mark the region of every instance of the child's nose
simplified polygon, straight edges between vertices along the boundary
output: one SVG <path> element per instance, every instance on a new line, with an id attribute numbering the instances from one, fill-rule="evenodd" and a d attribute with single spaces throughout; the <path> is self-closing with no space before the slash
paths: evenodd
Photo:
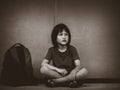
<path id="1" fill-rule="evenodd" d="M 66 38 L 66 36 L 64 35 L 61 37 Z"/>

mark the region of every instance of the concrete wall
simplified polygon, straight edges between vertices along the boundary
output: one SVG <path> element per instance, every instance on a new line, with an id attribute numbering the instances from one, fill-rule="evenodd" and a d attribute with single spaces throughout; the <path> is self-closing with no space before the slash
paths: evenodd
<path id="1" fill-rule="evenodd" d="M 120 30 L 119 32 L 120 26 L 120 22 L 119 24 L 120 16 L 120 9 L 119 2 L 111 0 L 74 0 L 76 1 L 70 0 L 59 0 L 58 3 L 58 9 L 57 13 L 58 19 L 57 21 L 66 23 L 71 30 L 72 34 L 72 44 L 77 46 L 81 58 L 81 62 L 88 68 L 89 73 L 89 77 L 97 78 L 106 77 L 104 78 L 109 78 L 114 77 L 112 78 L 119 77 L 120 77 L 119 64 L 120 66 Z"/>
<path id="2" fill-rule="evenodd" d="M 34 72 L 35 76 L 39 77 L 39 70 L 41 62 L 41 61 L 44 57 L 46 53 L 48 48 L 51 44 L 50 37 L 50 33 L 54 25 L 54 0 L 1 0 L 0 3 L 0 42 L 0 53 L 1 57 L 2 57 L 5 51 L 11 46 L 15 43 L 17 42 L 21 43 L 27 47 L 30 51 L 32 56 L 32 61 L 34 69 Z"/>
<path id="3" fill-rule="evenodd" d="M 32 62 L 34 70 L 34 74 L 36 78 L 37 77 L 41 78 L 41 75 L 39 71 L 40 65 L 42 60 L 46 54 L 49 47 L 52 46 L 50 37 L 52 29 L 56 23 L 64 23 L 70 28 L 72 36 L 72 39 L 71 44 L 75 46 L 76 46 L 77 49 L 81 59 L 81 63 L 88 69 L 89 73 L 88 78 L 120 78 L 120 70 L 119 72 L 120 64 L 120 30 L 119 32 L 120 27 L 119 23 L 120 17 L 120 9 L 119 2 L 114 0 L 59 0 L 1 0 L 0 3 L 0 59 L 0 71 L 2 68 L 2 64 L 3 60 L 2 59 L 5 52 L 10 46 L 17 42 L 19 42 L 26 46 L 30 51 L 32 56 Z"/>

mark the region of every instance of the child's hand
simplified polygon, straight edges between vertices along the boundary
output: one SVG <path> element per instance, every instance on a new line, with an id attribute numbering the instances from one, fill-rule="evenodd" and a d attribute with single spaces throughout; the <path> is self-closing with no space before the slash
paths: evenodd
<path id="1" fill-rule="evenodd" d="M 66 69 L 59 69 L 58 73 L 59 72 L 62 76 L 64 76 L 68 73 Z"/>

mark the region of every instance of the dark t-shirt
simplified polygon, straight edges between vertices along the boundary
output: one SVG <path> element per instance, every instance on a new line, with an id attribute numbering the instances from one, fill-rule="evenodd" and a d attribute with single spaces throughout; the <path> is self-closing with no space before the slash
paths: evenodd
<path id="1" fill-rule="evenodd" d="M 64 52 L 57 51 L 59 50 L 53 47 L 49 48 L 48 52 L 45 58 L 45 59 L 49 60 L 50 63 L 51 59 L 53 61 L 53 65 L 59 68 L 63 68 L 67 70 L 69 72 L 73 69 L 75 68 L 74 60 L 79 59 L 80 60 L 79 56 L 75 47 L 70 45 L 69 45 L 66 51 Z"/>

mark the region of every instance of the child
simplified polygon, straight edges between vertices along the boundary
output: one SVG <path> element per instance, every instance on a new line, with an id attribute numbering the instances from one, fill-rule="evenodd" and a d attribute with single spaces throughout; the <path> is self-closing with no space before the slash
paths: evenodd
<path id="1" fill-rule="evenodd" d="M 81 66 L 80 59 L 76 49 L 74 46 L 70 45 L 71 37 L 70 31 L 66 25 L 64 24 L 60 24 L 56 25 L 53 29 L 51 36 L 52 41 L 53 45 L 53 47 L 49 48 L 48 52 L 44 60 L 42 61 L 41 68 L 40 70 L 42 74 L 47 76 L 49 78 L 47 82 L 47 85 L 51 86 L 55 86 L 55 84 L 60 83 L 64 83 L 68 82 L 68 86 L 72 87 L 76 87 L 78 85 L 77 82 L 78 81 L 79 81 L 84 78 L 87 74 L 88 73 L 87 69 L 86 69 L 82 67 Z M 53 65 L 50 64 L 50 61 L 54 62 L 53 63 Z"/>

